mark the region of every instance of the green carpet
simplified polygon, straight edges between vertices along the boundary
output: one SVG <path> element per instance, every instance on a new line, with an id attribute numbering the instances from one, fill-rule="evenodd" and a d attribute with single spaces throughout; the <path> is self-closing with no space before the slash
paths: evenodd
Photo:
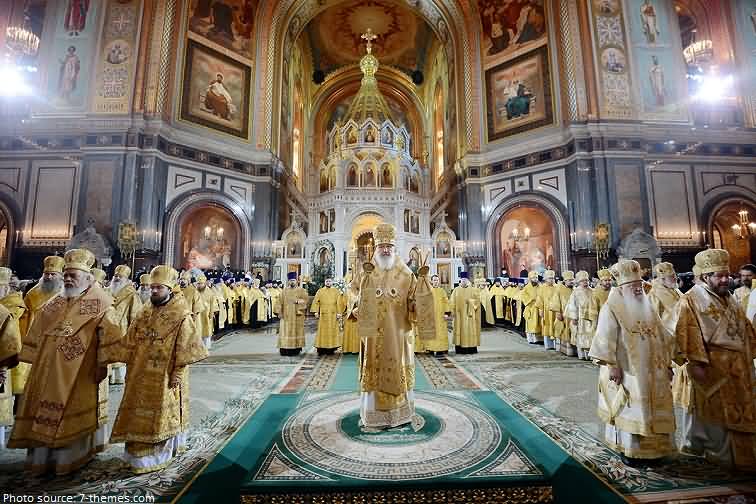
<path id="1" fill-rule="evenodd" d="M 323 453 L 321 458 L 305 462 L 290 448 L 296 444 L 294 432 L 299 428 L 311 429 L 315 434 L 322 424 L 306 416 L 298 423 L 295 417 L 302 412 L 312 411 L 314 416 L 328 414 L 321 411 L 352 400 L 352 410 L 343 416 L 339 430 L 347 435 L 367 436 L 371 434 L 349 433 L 344 426 L 356 421 L 353 409 L 358 394 L 341 392 L 303 394 L 272 395 L 194 481 L 182 496 L 180 502 L 237 501 L 239 493 L 309 491 L 333 489 L 421 489 L 522 486 L 552 484 L 557 502 L 576 502 L 586 495 L 596 496 L 598 502 L 624 502 L 621 498 L 572 458 L 531 423 L 492 392 L 460 392 L 445 394 L 418 391 L 418 409 L 421 416 L 431 418 L 421 405 L 438 403 L 438 411 L 450 411 L 455 404 L 462 411 L 480 410 L 479 418 L 472 418 L 478 431 L 497 430 L 499 437 L 493 440 L 489 437 L 479 443 L 491 442 L 494 448 L 471 458 L 468 465 L 460 467 L 452 473 L 434 477 L 426 474 L 412 481 L 401 475 L 415 467 L 397 462 L 395 469 L 380 463 L 378 469 L 397 476 L 393 479 L 373 480 L 368 472 L 348 475 L 349 457 L 343 465 L 334 458 L 334 471 L 323 470 L 323 461 L 339 455 Z M 390 436 L 407 436 L 411 441 L 404 444 L 408 455 L 414 451 L 412 444 L 433 438 L 441 428 L 432 418 L 418 432 L 394 433 Z M 441 465 L 463 464 L 462 459 L 444 461 Z M 460 451 L 462 457 L 475 450 L 473 446 Z M 447 413 L 446 423 L 454 420 L 454 413 Z M 347 383 L 336 378 L 334 388 Z M 514 474 L 501 474 L 503 456 L 504 470 Z M 416 439 L 423 432 L 427 438 Z M 352 366 L 347 360 L 345 368 Z"/>

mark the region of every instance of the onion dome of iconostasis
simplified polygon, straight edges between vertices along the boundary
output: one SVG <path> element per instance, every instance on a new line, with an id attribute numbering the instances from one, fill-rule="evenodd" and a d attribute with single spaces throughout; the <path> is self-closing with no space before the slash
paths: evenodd
<path id="1" fill-rule="evenodd" d="M 411 157 L 410 151 L 411 138 L 408 130 L 393 119 L 390 108 L 380 91 L 375 76 L 379 68 L 379 61 L 372 53 L 372 42 L 376 37 L 369 28 L 363 37 L 367 42 L 365 55 L 360 59 L 360 68 L 363 75 L 360 87 L 342 120 L 337 122 L 327 134 L 327 147 L 326 156 L 319 166 L 320 180 L 320 192 L 330 191 L 337 187 L 372 189 L 393 189 L 421 193 L 421 175 L 419 163 Z"/>

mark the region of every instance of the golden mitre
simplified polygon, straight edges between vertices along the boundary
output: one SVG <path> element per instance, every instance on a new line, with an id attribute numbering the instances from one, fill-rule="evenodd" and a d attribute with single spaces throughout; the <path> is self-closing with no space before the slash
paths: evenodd
<path id="1" fill-rule="evenodd" d="M 106 278 L 106 273 L 104 270 L 97 268 L 93 268 L 89 271 L 93 276 L 95 280 L 96 281 L 100 283 L 104 282 Z"/>
<path id="2" fill-rule="evenodd" d="M 531 280 L 538 280 L 538 272 L 536 271 L 530 271 L 528 274 L 528 279 Z"/>
<path id="3" fill-rule="evenodd" d="M 612 275 L 609 269 L 602 269 L 597 272 L 597 274 L 598 278 L 603 281 L 604 280 L 611 279 Z"/>
<path id="4" fill-rule="evenodd" d="M 141 277 L 139 278 L 141 287 L 142 286 L 149 286 L 151 282 L 151 279 L 150 274 L 146 273 L 139 276 Z"/>
<path id="5" fill-rule="evenodd" d="M 9 285 L 11 277 L 12 277 L 12 271 L 10 268 L 4 267 L 0 267 L 0 285 Z"/>
<path id="6" fill-rule="evenodd" d="M 387 244 L 396 245 L 396 228 L 392 224 L 386 223 L 381 223 L 376 226 L 374 234 L 374 240 L 376 245 Z"/>
<path id="7" fill-rule="evenodd" d="M 608 272 L 609 271 L 611 276 L 614 280 L 618 280 L 619 276 L 618 267 L 618 265 L 619 264 L 615 263 L 608 268 Z"/>
<path id="8" fill-rule="evenodd" d="M 661 262 L 654 267 L 654 271 L 657 277 L 661 278 L 677 274 L 676 273 L 674 267 L 671 263 L 667 262 Z"/>
<path id="9" fill-rule="evenodd" d="M 575 275 L 573 271 L 569 270 L 566 270 L 562 272 L 562 276 L 563 280 L 571 280 L 575 279 Z"/>
<path id="10" fill-rule="evenodd" d="M 183 270 L 179 276 L 179 279 L 189 282 L 191 281 L 191 276 L 190 272 L 185 270 L 184 272 Z"/>
<path id="11" fill-rule="evenodd" d="M 575 276 L 575 280 L 578 282 L 585 281 L 583 280 L 587 281 L 590 279 L 589 274 L 587 271 L 583 271 L 581 270 L 580 272 L 579 270 Z"/>
<path id="12" fill-rule="evenodd" d="M 695 257 L 695 263 L 699 268 L 702 274 L 721 272 L 729 272 L 729 254 L 726 250 L 720 249 L 709 249 L 699 252 Z"/>
<path id="13" fill-rule="evenodd" d="M 199 284 L 203 284 L 207 282 L 207 279 L 205 275 L 203 274 L 201 274 L 196 277 L 196 283 Z"/>
<path id="14" fill-rule="evenodd" d="M 172 267 L 165 265 L 160 265 L 152 268 L 150 275 L 150 283 L 163 285 L 169 288 L 173 289 L 176 285 L 178 277 L 178 272 Z"/>
<path id="15" fill-rule="evenodd" d="M 692 266 L 692 271 L 695 277 L 700 277 L 702 273 L 701 269 L 699 266 L 695 265 Z"/>
<path id="16" fill-rule="evenodd" d="M 617 280 L 619 285 L 623 285 L 629 283 L 642 280 L 640 264 L 637 261 L 622 259 L 616 264 L 616 268 L 618 276 Z"/>
<path id="17" fill-rule="evenodd" d="M 64 254 L 64 269 L 76 269 L 89 273 L 95 262 L 94 254 L 88 250 L 84 249 L 71 249 Z"/>
<path id="18" fill-rule="evenodd" d="M 546 270 L 543 275 L 543 278 L 546 279 L 554 279 L 555 277 L 555 272 L 552 270 Z"/>
<path id="19" fill-rule="evenodd" d="M 114 271 L 114 275 L 119 275 L 125 278 L 130 278 L 131 274 L 131 269 L 129 266 L 125 265 L 120 265 L 116 267 Z"/>
<path id="20" fill-rule="evenodd" d="M 43 273 L 62 273 L 65 263 L 64 258 L 59 256 L 47 256 L 43 261 Z"/>

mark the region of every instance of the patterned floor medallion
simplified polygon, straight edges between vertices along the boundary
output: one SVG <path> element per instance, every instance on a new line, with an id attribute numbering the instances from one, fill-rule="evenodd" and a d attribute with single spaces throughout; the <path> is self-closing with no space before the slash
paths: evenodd
<path id="1" fill-rule="evenodd" d="M 359 425 L 359 397 L 353 393 L 332 395 L 317 401 L 306 403 L 291 416 L 283 427 L 282 436 L 286 449 L 309 466 L 316 469 L 350 478 L 375 480 L 424 479 L 457 473 L 481 461 L 497 450 L 502 439 L 501 429 L 491 416 L 471 401 L 461 401 L 457 398 L 435 393 L 416 393 L 416 416 L 411 424 L 395 429 L 376 431 L 361 429 Z"/>

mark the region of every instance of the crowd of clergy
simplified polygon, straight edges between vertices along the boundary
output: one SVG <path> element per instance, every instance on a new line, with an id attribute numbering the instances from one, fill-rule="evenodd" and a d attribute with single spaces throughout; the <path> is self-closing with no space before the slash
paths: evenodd
<path id="1" fill-rule="evenodd" d="M 282 355 L 298 355 L 305 346 L 305 319 L 309 312 L 318 320 L 314 345 L 319 355 L 366 352 L 357 321 L 372 316 L 364 305 L 360 313 L 361 287 L 369 279 L 377 309 L 394 296 L 393 289 L 352 270 L 337 287 L 330 277 L 311 299 L 304 287 L 307 281 L 290 272 L 285 285 L 250 276 L 219 275 L 209 279 L 198 270 L 178 272 L 167 266 L 158 266 L 132 283 L 129 266 L 117 266 L 109 282 L 104 271 L 94 268 L 94 256 L 85 249 L 74 249 L 62 256 L 45 257 L 43 278 L 23 296 L 13 285 L 9 268 L 0 268 L 0 443 L 5 444 L 6 428 L 11 429 L 7 447 L 27 449 L 27 469 L 36 473 L 68 474 L 84 465 L 109 442 L 125 442 L 125 459 L 137 474 L 162 469 L 185 447 L 189 413 L 188 366 L 205 358 L 218 331 L 242 326 L 257 327 L 279 320 L 277 345 Z M 554 271 L 531 272 L 526 279 L 472 280 L 462 271 L 459 284 L 447 293 L 436 274 L 424 279 L 426 310 L 411 319 L 412 345 L 413 352 L 474 354 L 481 343 L 481 328 L 498 324 L 520 332 L 529 344 L 599 364 L 598 415 L 605 424 L 605 441 L 630 464 L 649 463 L 679 451 L 738 469 L 756 470 L 756 333 L 753 326 L 756 313 L 756 290 L 750 289 L 756 268 L 745 264 L 739 272 L 739 287 L 733 290 L 727 251 L 709 248 L 695 256 L 695 286 L 682 293 L 672 263 L 656 264 L 653 281 L 646 280 L 637 261 L 621 260 L 611 268 L 599 270 L 593 282 L 587 272 L 562 271 L 559 282 Z M 124 384 L 123 397 L 114 423 L 108 420 L 108 384 Z M 682 424 L 676 422 L 673 406 L 683 409 Z M 682 430 L 682 446 L 675 446 L 675 430 Z"/>

